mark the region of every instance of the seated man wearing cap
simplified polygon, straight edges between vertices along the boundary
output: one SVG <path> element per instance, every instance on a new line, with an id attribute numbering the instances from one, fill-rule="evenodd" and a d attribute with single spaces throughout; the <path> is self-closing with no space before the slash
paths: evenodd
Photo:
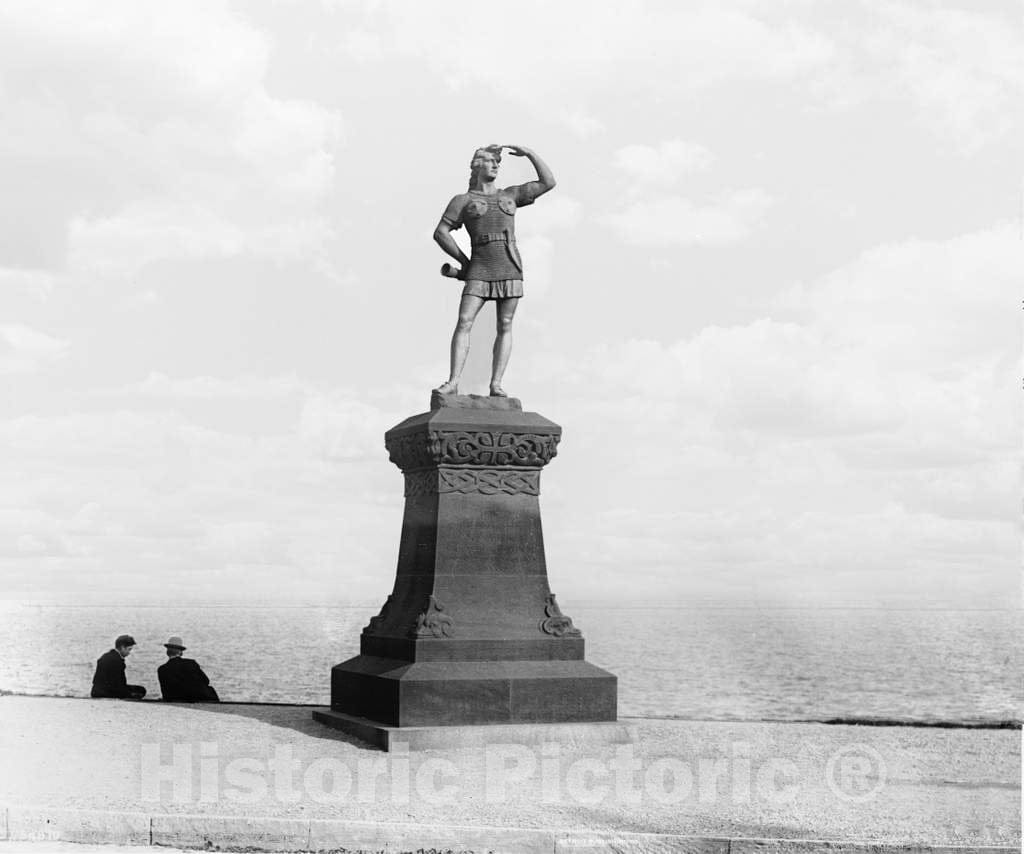
<path id="1" fill-rule="evenodd" d="M 182 658 L 182 652 L 186 649 L 180 637 L 174 636 L 165 644 L 168 660 L 158 668 L 158 676 L 161 688 L 162 700 L 169 702 L 220 702 L 216 691 L 209 683 L 209 679 L 195 660 Z"/>
<path id="2" fill-rule="evenodd" d="M 92 698 L 142 699 L 147 692 L 143 686 L 129 685 L 126 680 L 126 665 L 124 660 L 131 652 L 136 643 L 130 635 L 121 635 L 114 641 L 114 648 L 106 652 L 97 660 L 91 693 Z"/>

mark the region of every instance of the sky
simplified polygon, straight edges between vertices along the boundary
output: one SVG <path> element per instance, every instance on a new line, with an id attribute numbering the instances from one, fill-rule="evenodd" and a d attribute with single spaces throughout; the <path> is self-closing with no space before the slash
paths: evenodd
<path id="1" fill-rule="evenodd" d="M 558 456 L 543 472 L 541 501 L 550 581 L 561 603 L 926 608 L 1020 607 L 1019 456 L 1024 41 L 1020 11 L 1012 2 L 658 2 L 485 4 L 332 0 L 3 2 L 0 11 L 0 597 L 78 603 L 379 603 L 392 588 L 402 514 L 402 477 L 384 452 L 383 432 L 429 405 L 429 390 L 444 380 L 461 285 L 437 273 L 445 258 L 430 236 L 450 197 L 465 190 L 472 150 L 488 143 L 530 146 L 553 168 L 558 187 L 516 216 L 526 277 L 505 389 L 564 428 Z M 462 391 L 485 393 L 494 317 L 489 305 L 478 319 Z M 526 160 L 505 156 L 500 185 L 534 178 Z"/>

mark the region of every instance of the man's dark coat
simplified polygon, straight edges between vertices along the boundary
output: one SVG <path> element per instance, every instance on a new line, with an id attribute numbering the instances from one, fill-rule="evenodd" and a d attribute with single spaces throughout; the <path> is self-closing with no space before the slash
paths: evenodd
<path id="1" fill-rule="evenodd" d="M 195 660 L 178 657 L 170 659 L 158 668 L 158 676 L 161 688 L 162 700 L 170 702 L 220 702 L 217 693 L 209 683 L 209 679 Z"/>
<path id="2" fill-rule="evenodd" d="M 91 695 L 94 698 L 126 698 L 132 695 L 126 680 L 126 667 L 124 659 L 115 649 L 111 649 L 102 655 L 97 661 L 95 674 L 93 680 Z"/>

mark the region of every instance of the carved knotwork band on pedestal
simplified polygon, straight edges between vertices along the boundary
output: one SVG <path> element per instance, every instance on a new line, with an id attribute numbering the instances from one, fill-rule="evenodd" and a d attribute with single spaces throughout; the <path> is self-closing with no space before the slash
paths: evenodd
<path id="1" fill-rule="evenodd" d="M 540 469 L 557 454 L 558 435 L 496 431 L 440 431 L 434 430 L 388 438 L 386 445 L 390 458 L 405 474 L 405 497 L 451 493 L 493 495 L 501 494 L 538 496 L 540 492 Z"/>
<path id="2" fill-rule="evenodd" d="M 439 466 L 521 467 L 542 468 L 556 456 L 559 436 L 555 434 L 516 433 L 505 431 L 442 431 L 430 430 L 390 438 L 385 442 L 391 461 L 405 472 L 414 470 Z"/>
<path id="3" fill-rule="evenodd" d="M 414 497 L 423 495 L 452 493 L 494 495 L 499 494 L 536 496 L 540 494 L 540 470 L 439 468 L 405 472 L 405 497 Z"/>

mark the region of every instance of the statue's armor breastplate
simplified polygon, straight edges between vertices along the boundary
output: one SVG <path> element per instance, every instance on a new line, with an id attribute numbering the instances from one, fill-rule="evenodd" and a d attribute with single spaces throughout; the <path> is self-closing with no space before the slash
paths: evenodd
<path id="1" fill-rule="evenodd" d="M 514 224 L 516 202 L 512 194 L 500 189 L 496 194 L 469 193 L 471 197 L 463 210 L 462 218 L 472 243 L 470 263 L 464 278 L 468 280 L 497 281 L 523 279 L 522 264 L 515 241 Z"/>

